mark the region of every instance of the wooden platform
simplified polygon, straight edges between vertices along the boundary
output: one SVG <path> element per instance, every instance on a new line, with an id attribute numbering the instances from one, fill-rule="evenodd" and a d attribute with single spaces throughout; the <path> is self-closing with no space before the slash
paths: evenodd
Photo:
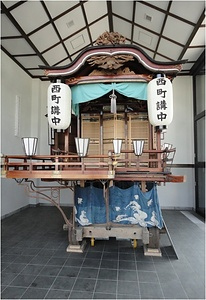
<path id="1" fill-rule="evenodd" d="M 141 181 L 164 182 L 185 182 L 184 176 L 175 176 L 170 173 L 163 158 L 152 159 L 145 162 L 145 159 L 138 158 L 137 163 L 132 165 L 132 161 L 125 160 L 121 160 L 119 168 L 117 157 L 112 155 L 95 155 L 87 156 L 86 159 L 81 158 L 77 155 L 59 155 L 37 156 L 30 157 L 20 155 L 8 156 L 3 157 L 1 168 L 2 168 L 2 177 L 9 178 L 39 178 L 43 180 L 66 180 L 70 181 L 83 180 L 103 180 L 126 181 Z M 150 164 L 152 160 L 152 167 L 148 167 Z M 152 152 L 154 155 L 154 150 Z"/>

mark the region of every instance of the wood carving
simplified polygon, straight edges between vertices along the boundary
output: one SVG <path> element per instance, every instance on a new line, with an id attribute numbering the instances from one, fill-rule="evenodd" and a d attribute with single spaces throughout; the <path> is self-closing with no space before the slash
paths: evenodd
<path id="1" fill-rule="evenodd" d="M 103 75 L 101 76 L 106 76 L 111 75 L 109 76 L 116 75 L 135 75 L 135 72 L 130 70 L 128 67 L 124 67 L 126 68 L 120 68 L 117 70 L 100 70 L 96 69 L 92 71 L 89 75 L 90 76 L 98 76 Z"/>
<path id="2" fill-rule="evenodd" d="M 122 35 L 117 32 L 109 32 L 107 31 L 105 32 L 97 38 L 95 45 L 110 45 L 121 44 L 125 44 L 125 42 L 126 38 Z"/>
<path id="3" fill-rule="evenodd" d="M 123 66 L 126 62 L 130 61 L 134 61 L 134 57 L 131 55 L 118 55 L 110 56 L 104 55 L 100 55 L 98 56 L 92 56 L 92 57 L 88 59 L 88 63 L 92 66 L 97 66 L 98 68 L 105 69 L 113 70 L 114 69 L 118 69 Z"/>

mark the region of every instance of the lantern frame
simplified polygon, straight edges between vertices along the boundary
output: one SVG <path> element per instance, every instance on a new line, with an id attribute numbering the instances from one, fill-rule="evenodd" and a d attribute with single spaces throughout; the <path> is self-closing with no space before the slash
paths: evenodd
<path id="1" fill-rule="evenodd" d="M 114 138 L 113 143 L 114 154 L 119 155 L 121 152 L 122 144 L 123 140 L 121 139 L 115 139 Z"/>
<path id="2" fill-rule="evenodd" d="M 144 144 L 144 140 L 133 140 L 133 142 L 134 152 L 136 156 L 141 156 L 143 152 Z"/>
<path id="3" fill-rule="evenodd" d="M 89 145 L 90 139 L 88 138 L 83 138 L 75 137 L 75 140 L 76 148 L 78 156 L 83 157 L 87 156 Z"/>
<path id="4" fill-rule="evenodd" d="M 36 153 L 37 146 L 38 140 L 38 138 L 36 137 L 24 137 L 22 138 L 23 148 L 26 156 L 30 157 L 35 155 Z"/>

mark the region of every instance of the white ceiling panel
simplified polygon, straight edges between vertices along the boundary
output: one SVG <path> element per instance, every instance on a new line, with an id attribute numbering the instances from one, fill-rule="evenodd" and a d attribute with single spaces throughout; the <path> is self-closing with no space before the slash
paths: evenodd
<path id="1" fill-rule="evenodd" d="M 45 1 L 45 3 L 48 9 L 50 14 L 52 17 L 53 18 L 57 16 L 67 10 L 73 7 L 79 3 L 79 1 L 73 1 L 75 0 L 69 1 L 63 1 L 52 0 L 48 1 Z"/>
<path id="2" fill-rule="evenodd" d="M 202 53 L 204 49 L 203 47 L 201 48 L 189 48 L 186 52 L 183 57 L 183 59 L 188 59 L 190 61 L 194 61 L 192 62 L 196 61 L 197 56 L 199 59 L 199 57 Z"/>
<path id="3" fill-rule="evenodd" d="M 7 8 L 8 6 L 8 8 L 14 5 L 14 3 L 15 5 L 17 1 L 11 1 L 5 0 L 7 1 L 2 1 Z"/>
<path id="4" fill-rule="evenodd" d="M 71 37 L 71 38 L 65 41 L 65 45 L 70 55 L 71 55 L 76 52 L 83 48 L 88 46 L 90 43 L 90 42 L 87 30 L 84 30 L 82 31 L 76 35 Z"/>
<path id="5" fill-rule="evenodd" d="M 205 1 L 172 1 L 172 3 L 170 11 L 172 13 L 183 18 L 192 22 L 195 23 L 197 22 L 205 6 Z"/>
<path id="6" fill-rule="evenodd" d="M 200 28 L 193 39 L 190 45 L 191 46 L 204 46 L 205 44 L 205 28 Z"/>
<path id="7" fill-rule="evenodd" d="M 96 41 L 99 36 L 106 31 L 109 31 L 109 27 L 108 18 L 106 17 L 102 19 L 96 23 L 90 26 L 90 30 L 92 38 L 92 41 Z"/>
<path id="8" fill-rule="evenodd" d="M 161 55 L 158 54 L 154 56 L 156 57 L 154 58 L 156 61 L 165 62 L 170 62 L 173 60 L 171 59 L 166 58 Z"/>
<path id="9" fill-rule="evenodd" d="M 54 65 L 60 61 L 67 58 L 67 55 L 65 50 L 62 45 L 59 45 L 55 47 L 48 51 L 43 54 L 43 56 L 47 61 L 50 66 Z"/>
<path id="10" fill-rule="evenodd" d="M 37 70 L 29 70 L 30 73 L 34 76 L 44 76 L 44 70 L 39 69 Z"/>
<path id="11" fill-rule="evenodd" d="M 38 68 L 38 66 L 43 64 L 42 60 L 37 56 L 24 56 L 20 57 L 16 57 L 16 60 L 20 62 L 25 68 Z"/>
<path id="12" fill-rule="evenodd" d="M 114 31 L 117 32 L 118 32 L 127 38 L 131 39 L 131 28 L 132 24 L 122 20 L 122 19 L 115 17 L 114 18 Z"/>
<path id="13" fill-rule="evenodd" d="M 68 58 L 66 59 L 57 65 L 60 66 L 65 66 L 71 63 L 71 60 Z M 72 60 L 74 60 L 73 56 L 72 55 Z M 78 55 L 77 53 L 76 55 Z"/>
<path id="14" fill-rule="evenodd" d="M 139 26 L 135 26 L 134 29 L 134 42 L 135 42 L 139 44 L 152 50 L 155 50 L 158 40 L 158 35 L 152 34 L 152 33 L 147 31 L 143 29 L 138 27 Z"/>
<path id="15" fill-rule="evenodd" d="M 165 1 L 155 1 L 157 0 L 149 1 L 145 0 L 141 2 L 145 2 L 154 6 L 161 9 L 166 10 L 167 10 L 168 4 L 169 6 L 169 1 L 163 0 Z"/>
<path id="16" fill-rule="evenodd" d="M 24 54 L 32 54 L 36 53 L 34 51 L 26 41 L 25 39 L 21 38 L 18 39 L 14 38 L 15 39 L 2 40 L 2 46 L 13 55 Z"/>
<path id="17" fill-rule="evenodd" d="M 183 49 L 182 47 L 167 40 L 163 38 L 162 38 L 160 42 L 159 46 L 157 50 L 158 54 L 168 57 L 170 59 L 174 60 L 178 60 L 178 58 L 181 53 Z"/>
<path id="18" fill-rule="evenodd" d="M 112 1 L 112 8 L 114 13 L 118 15 L 127 19 L 132 20 L 133 3 L 133 1 Z"/>
<path id="19" fill-rule="evenodd" d="M 177 19 L 169 16 L 166 23 L 163 33 L 163 36 L 174 40 L 182 44 L 185 44 L 190 36 L 194 28 L 194 27 L 181 21 L 180 21 Z"/>
<path id="20" fill-rule="evenodd" d="M 47 25 L 47 26 L 40 30 L 30 36 L 29 37 L 34 44 L 36 45 L 37 49 L 41 52 L 47 49 L 53 45 L 59 42 L 59 39 L 52 25 Z M 50 37 L 46 39 L 45 36 Z"/>
<path id="21" fill-rule="evenodd" d="M 186 63 L 184 64 L 183 65 L 183 69 L 181 70 L 190 70 L 193 65 L 193 63 Z"/>
<path id="22" fill-rule="evenodd" d="M 78 7 L 71 12 L 63 16 L 55 21 L 55 25 L 56 25 L 58 30 L 60 34 L 63 39 L 71 35 L 76 31 L 80 30 L 81 28 L 85 27 L 85 24 L 82 12 L 81 7 Z"/>
<path id="23" fill-rule="evenodd" d="M 10 21 L 7 17 L 6 15 L 1 15 L 1 24 L 4 24 L 4 26 L 1 26 L 1 35 L 2 37 L 15 36 L 20 36 L 20 33 L 16 28 Z"/>
<path id="24" fill-rule="evenodd" d="M 153 57 L 154 53 L 146 48 L 142 47 L 141 48 L 149 57 L 153 59 Z"/>
<path id="25" fill-rule="evenodd" d="M 32 2 L 26 2 L 20 6 L 19 6 L 10 12 L 25 32 L 26 33 L 28 33 L 32 31 L 36 28 L 42 25 L 48 21 L 48 18 L 45 12 L 42 8 L 42 4 L 38 1 L 34 1 Z"/>
<path id="26" fill-rule="evenodd" d="M 84 2 L 84 7 L 86 12 L 87 20 L 89 24 L 107 13 L 107 5 L 106 1 L 102 0 L 100 1 L 89 1 L 85 3 Z"/>
<path id="27" fill-rule="evenodd" d="M 135 23 L 140 24 L 148 29 L 149 29 L 158 33 L 160 33 L 164 19 L 165 15 L 162 13 L 156 10 L 138 2 L 136 5 L 135 22 Z"/>

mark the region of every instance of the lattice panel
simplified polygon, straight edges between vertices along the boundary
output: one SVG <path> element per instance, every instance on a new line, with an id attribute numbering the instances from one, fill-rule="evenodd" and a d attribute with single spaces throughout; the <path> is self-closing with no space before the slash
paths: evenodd
<path id="1" fill-rule="evenodd" d="M 129 118 L 129 122 L 128 126 L 129 130 L 128 134 L 129 138 L 129 143 L 128 148 L 133 150 L 133 145 L 132 141 L 136 139 L 140 140 L 144 140 L 144 150 L 148 150 L 149 146 L 149 122 L 147 119 L 143 118 L 140 116 L 134 116 L 130 115 Z M 131 159 L 135 159 L 135 155 L 131 153 L 130 157 Z M 148 158 L 148 154 L 144 154 L 143 153 L 142 158 Z"/>
<path id="2" fill-rule="evenodd" d="M 99 143 L 100 139 L 100 120 L 99 116 L 82 115 L 82 119 L 81 126 L 82 124 L 81 132 L 81 136 L 85 138 L 90 138 L 89 148 L 88 151 L 88 155 L 95 155 L 100 154 L 100 147 Z"/>

